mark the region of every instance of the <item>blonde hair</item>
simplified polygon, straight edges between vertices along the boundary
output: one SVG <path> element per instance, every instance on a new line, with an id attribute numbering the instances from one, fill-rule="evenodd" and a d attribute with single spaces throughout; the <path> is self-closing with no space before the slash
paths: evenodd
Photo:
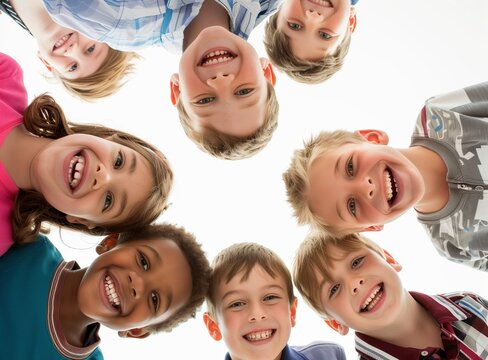
<path id="1" fill-rule="evenodd" d="M 277 122 L 279 110 L 279 105 L 273 85 L 267 80 L 267 96 L 265 106 L 265 113 L 263 125 L 252 135 L 242 138 L 224 134 L 211 129 L 205 129 L 199 132 L 193 127 L 192 122 L 186 110 L 180 97 L 176 104 L 181 124 L 187 136 L 203 151 L 217 158 L 228 160 L 238 160 L 248 158 L 254 155 L 263 149 L 269 142 L 277 126 Z"/>
<path id="2" fill-rule="evenodd" d="M 124 78 L 134 71 L 134 67 L 133 60 L 140 59 L 139 55 L 133 52 L 124 52 L 109 48 L 107 56 L 97 71 L 90 75 L 82 78 L 70 79 L 61 76 L 58 72 L 53 69 L 52 73 L 61 83 L 69 93 L 86 101 L 91 101 L 109 96 L 117 92 L 125 83 Z"/>
<path id="3" fill-rule="evenodd" d="M 270 17 L 265 26 L 265 30 L 264 43 L 266 51 L 273 65 L 278 69 L 286 73 L 289 77 L 298 82 L 310 84 L 317 84 L 325 81 L 342 68 L 344 61 L 349 49 L 351 38 L 351 31 L 348 26 L 343 40 L 334 54 L 329 54 L 318 60 L 314 61 L 298 59 L 293 53 L 289 41 L 289 37 L 277 28 L 277 21 L 280 10 Z"/>
<path id="4" fill-rule="evenodd" d="M 361 143 L 367 141 L 359 135 L 352 132 L 341 130 L 330 132 L 323 131 L 316 136 L 312 136 L 309 141 L 304 141 L 304 149 L 299 149 L 294 151 L 289 168 L 282 175 L 286 188 L 288 201 L 294 210 L 294 214 L 299 224 L 309 224 L 312 228 L 321 230 L 334 235 L 346 235 L 339 230 L 328 225 L 318 216 L 311 211 L 308 200 L 311 195 L 309 193 L 309 171 L 314 161 L 320 156 L 343 145 L 350 143 Z"/>
<path id="5" fill-rule="evenodd" d="M 166 209 L 168 196 L 172 186 L 173 174 L 166 158 L 157 148 L 141 139 L 127 133 L 98 125 L 84 125 L 69 123 L 60 107 L 51 96 L 44 94 L 34 99 L 25 111 L 23 120 L 25 128 L 34 135 L 52 139 L 56 139 L 76 133 L 87 134 L 107 139 L 128 147 L 139 153 L 148 161 L 153 178 L 153 186 L 146 199 L 138 203 L 121 223 L 98 224 L 92 230 L 81 224 L 67 222 L 65 214 L 52 207 L 44 198 L 42 194 L 33 190 L 24 190 L 20 189 L 16 197 L 12 216 L 13 230 L 13 237 L 16 242 L 32 242 L 40 232 L 47 233 L 47 229 L 42 226 L 45 221 L 58 226 L 85 232 L 94 235 L 102 235 L 114 232 L 122 232 L 134 227 L 139 227 L 152 222 Z"/>
<path id="6" fill-rule="evenodd" d="M 336 238 L 322 232 L 316 232 L 309 235 L 300 245 L 296 253 L 292 271 L 294 284 L 307 303 L 324 318 L 329 318 L 329 315 L 322 305 L 320 284 L 317 278 L 319 274 L 325 282 L 333 280 L 329 271 L 333 261 L 340 261 L 345 258 L 335 258 L 330 255 L 328 246 L 331 244 L 337 247 L 344 252 L 345 256 L 349 253 L 357 251 L 363 248 L 368 248 L 385 258 L 383 250 L 375 243 L 371 240 L 356 233 L 350 234 L 340 238 Z"/>
<path id="7" fill-rule="evenodd" d="M 175 242 L 182 252 L 188 263 L 190 269 L 192 281 L 190 298 L 184 306 L 177 310 L 175 314 L 161 323 L 151 325 L 145 328 L 152 333 L 163 331 L 169 332 L 181 323 L 186 321 L 191 318 L 195 318 L 197 310 L 203 302 L 208 289 L 210 273 L 211 269 L 209 263 L 201 246 L 196 240 L 194 235 L 190 233 L 183 228 L 170 224 L 154 224 L 119 234 L 118 244 L 135 240 L 154 240 L 163 238 Z"/>
<path id="8" fill-rule="evenodd" d="M 241 281 L 247 280 L 251 272 L 255 266 L 259 266 L 268 274 L 273 278 L 281 277 L 284 281 L 287 287 L 288 299 L 290 304 L 294 301 L 295 297 L 290 272 L 278 255 L 271 250 L 257 243 L 245 242 L 232 245 L 221 251 L 214 259 L 212 263 L 212 270 L 207 298 L 207 309 L 210 315 L 215 319 L 216 313 L 216 294 L 218 288 L 222 282 L 229 283 L 235 276 L 240 276 Z"/>

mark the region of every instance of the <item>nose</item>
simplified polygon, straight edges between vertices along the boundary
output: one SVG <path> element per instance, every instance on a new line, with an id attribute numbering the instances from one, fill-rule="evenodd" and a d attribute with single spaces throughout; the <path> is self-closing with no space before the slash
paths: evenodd
<path id="1" fill-rule="evenodd" d="M 358 291 L 360 287 L 364 284 L 364 280 L 360 278 L 359 278 L 354 281 L 353 282 L 352 290 L 353 294 L 357 294 Z"/>
<path id="2" fill-rule="evenodd" d="M 323 19 L 323 15 L 318 11 L 313 9 L 309 9 L 305 11 L 305 14 L 308 19 L 314 21 L 322 21 Z"/>
<path id="3" fill-rule="evenodd" d="M 139 299 L 143 295 L 144 291 L 144 282 L 142 278 L 137 272 L 131 271 L 128 276 L 129 288 L 130 293 L 135 299 Z"/>
<path id="4" fill-rule="evenodd" d="M 234 74 L 222 74 L 220 73 L 212 77 L 207 80 L 207 84 L 211 87 L 217 89 L 217 88 L 229 85 L 233 81 L 235 77 Z"/>
<path id="5" fill-rule="evenodd" d="M 258 304 L 251 307 L 249 317 L 249 322 L 254 322 L 261 321 L 267 319 L 267 316 L 265 311 L 261 305 L 262 304 Z"/>
<path id="6" fill-rule="evenodd" d="M 370 176 L 366 176 L 362 181 L 363 181 L 363 195 L 369 200 L 373 199 L 373 198 L 376 193 L 375 185 L 374 184 Z"/>
<path id="7" fill-rule="evenodd" d="M 94 191 L 101 188 L 107 184 L 111 179 L 111 176 L 103 164 L 97 164 L 95 171 L 92 187 Z"/>

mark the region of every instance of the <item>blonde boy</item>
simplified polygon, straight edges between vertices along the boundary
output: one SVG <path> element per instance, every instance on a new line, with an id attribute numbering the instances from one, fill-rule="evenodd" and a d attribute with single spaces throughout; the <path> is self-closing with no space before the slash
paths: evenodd
<path id="1" fill-rule="evenodd" d="M 308 223 L 335 236 L 360 231 L 377 231 L 414 206 L 418 219 L 425 227 L 439 253 L 450 260 L 484 271 L 488 271 L 488 242 L 485 234 L 488 230 L 488 214 L 485 209 L 488 192 L 488 179 L 486 150 L 488 143 L 488 83 L 483 83 L 430 98 L 417 119 L 410 148 L 398 149 L 388 146 L 389 138 L 383 130 L 362 130 L 352 133 L 344 131 L 324 132 L 305 143 L 304 149 L 295 152 L 291 165 L 283 176 L 288 192 L 288 198 L 300 223 Z"/>
<path id="2" fill-rule="evenodd" d="M 293 293 L 293 288 L 290 273 L 280 258 L 272 251 L 256 243 L 241 243 L 230 246 L 218 254 L 213 263 L 213 269 L 207 301 L 208 312 L 204 313 L 204 321 L 210 335 L 216 341 L 223 339 L 229 351 L 225 358 L 235 360 L 239 359 L 268 360 L 345 359 L 343 349 L 336 344 L 320 342 L 303 347 L 291 347 L 287 345 L 291 329 L 295 324 L 297 300 Z"/>
<path id="3" fill-rule="evenodd" d="M 355 234 L 349 235 L 336 241 L 322 233 L 313 234 L 301 244 L 297 253 L 293 271 L 295 285 L 306 300 L 326 321 L 334 330 L 345 336 L 350 328 L 356 330 L 356 347 L 361 359 L 468 359 L 475 360 L 486 359 L 488 355 L 488 302 L 475 294 L 462 292 L 432 296 L 405 290 L 397 273 L 402 268 L 394 259 L 370 240 Z"/>
<path id="4" fill-rule="evenodd" d="M 300 82 L 314 84 L 325 81 L 341 69 L 348 51 L 352 34 L 356 25 L 356 12 L 354 6 L 358 0 L 286 0 L 277 13 L 271 16 L 265 27 L 265 48 L 272 63 L 279 69 L 283 71 L 293 79 Z"/>

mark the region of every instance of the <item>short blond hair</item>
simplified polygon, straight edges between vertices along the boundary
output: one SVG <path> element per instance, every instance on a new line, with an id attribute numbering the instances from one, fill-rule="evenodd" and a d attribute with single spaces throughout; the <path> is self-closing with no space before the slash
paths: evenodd
<path id="1" fill-rule="evenodd" d="M 367 141 L 359 135 L 353 132 L 342 130 L 337 130 L 332 132 L 322 131 L 317 135 L 311 137 L 309 141 L 304 141 L 304 147 L 294 151 L 289 168 L 282 175 L 286 188 L 288 201 L 291 205 L 298 223 L 302 225 L 306 224 L 310 225 L 313 229 L 324 231 L 334 236 L 345 235 L 340 229 L 336 229 L 329 225 L 322 219 L 311 211 L 309 204 L 309 190 L 310 186 L 309 179 L 309 171 L 314 161 L 320 156 L 343 145 L 350 143 L 361 143 Z"/>
<path id="2" fill-rule="evenodd" d="M 58 79 L 68 92 L 73 95 L 86 101 L 92 101 L 109 96 L 117 92 L 125 83 L 124 78 L 133 72 L 135 67 L 133 60 L 140 59 L 139 55 L 133 52 L 124 52 L 109 48 L 108 53 L 100 68 L 92 74 L 85 77 L 74 79 L 69 79 L 62 76 L 53 69 L 53 73 L 56 79 Z"/>
<path id="3" fill-rule="evenodd" d="M 241 281 L 245 281 L 249 276 L 255 266 L 259 266 L 268 274 L 273 278 L 281 277 L 284 281 L 286 285 L 289 303 L 292 304 L 295 298 L 291 276 L 290 272 L 280 257 L 275 252 L 257 243 L 245 242 L 232 245 L 221 251 L 214 259 L 212 263 L 212 269 L 209 286 L 209 290 L 206 299 L 208 313 L 215 319 L 217 311 L 216 308 L 216 293 L 218 288 L 222 282 L 228 283 L 236 276 L 240 276 Z"/>
<path id="4" fill-rule="evenodd" d="M 325 281 L 332 281 L 329 270 L 333 261 L 340 261 L 344 258 L 335 258 L 330 255 L 328 245 L 331 244 L 337 247 L 346 254 L 359 250 L 363 248 L 368 248 L 385 258 L 382 248 L 371 240 L 357 233 L 350 234 L 340 238 L 333 237 L 323 232 L 316 232 L 309 235 L 300 245 L 296 253 L 292 271 L 294 284 L 301 295 L 310 306 L 324 318 L 330 318 L 330 316 L 324 308 L 321 299 L 321 289 L 317 277 L 318 275 L 322 276 Z"/>
<path id="5" fill-rule="evenodd" d="M 217 158 L 228 160 L 238 160 L 248 158 L 254 155 L 263 149 L 269 142 L 277 126 L 279 106 L 274 87 L 268 80 L 267 83 L 267 96 L 265 106 L 265 112 L 263 125 L 254 133 L 244 138 L 227 135 L 211 129 L 205 129 L 201 131 L 197 131 L 192 125 L 192 121 L 189 116 L 180 97 L 176 104 L 181 124 L 187 136 L 203 151 Z"/>
<path id="6" fill-rule="evenodd" d="M 293 53 L 289 41 L 289 37 L 277 28 L 277 20 L 280 11 L 271 16 L 265 26 L 264 45 L 269 58 L 273 65 L 279 70 L 284 72 L 292 79 L 299 82 L 309 84 L 316 84 L 324 82 L 342 68 L 346 56 L 349 50 L 351 39 L 351 31 L 348 26 L 344 39 L 334 54 L 325 55 L 323 58 L 313 61 L 298 59 Z"/>

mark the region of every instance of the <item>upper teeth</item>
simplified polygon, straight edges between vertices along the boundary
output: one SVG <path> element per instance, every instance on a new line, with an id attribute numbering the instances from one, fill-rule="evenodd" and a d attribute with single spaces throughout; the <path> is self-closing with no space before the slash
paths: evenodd
<path id="1" fill-rule="evenodd" d="M 68 181 L 71 188 L 74 188 L 79 184 L 84 167 L 84 160 L 83 156 L 79 155 L 76 155 L 71 159 L 68 172 Z"/>
<path id="2" fill-rule="evenodd" d="M 382 292 L 376 299 L 376 295 L 377 295 L 381 288 L 380 284 L 379 286 L 375 287 L 361 307 L 361 310 L 365 310 L 367 307 L 367 310 L 371 310 L 381 298 L 382 296 Z M 374 298 L 374 302 L 373 300 Z"/>
<path id="3" fill-rule="evenodd" d="M 327 7 L 332 7 L 332 3 L 331 5 L 330 1 L 324 0 L 312 0 L 312 2 L 317 3 L 319 5 Z"/>
<path id="4" fill-rule="evenodd" d="M 267 330 L 265 331 L 255 332 L 245 335 L 245 338 L 250 341 L 264 340 L 265 339 L 269 338 L 272 334 L 272 330 Z"/>
<path id="5" fill-rule="evenodd" d="M 228 51 L 224 50 L 218 50 L 214 52 L 211 52 L 205 56 L 202 62 L 202 65 L 210 65 L 218 63 L 220 63 L 231 60 L 234 58 Z"/>
<path id="6" fill-rule="evenodd" d="M 119 297 L 115 290 L 112 279 L 109 275 L 106 275 L 105 280 L 105 289 L 107 297 L 112 306 L 116 307 L 120 306 L 120 302 Z"/>
<path id="7" fill-rule="evenodd" d="M 55 43 L 55 47 L 58 48 L 62 46 L 67 40 L 70 36 L 70 34 L 68 34 L 64 36 Z"/>
<path id="8" fill-rule="evenodd" d="M 398 186 L 394 177 L 391 176 L 389 171 L 385 170 L 384 172 L 385 182 L 386 192 L 387 200 L 390 201 L 393 197 L 393 185 L 395 186 L 395 193 L 399 192 L 398 191 Z M 392 182 L 393 179 L 393 183 Z"/>

